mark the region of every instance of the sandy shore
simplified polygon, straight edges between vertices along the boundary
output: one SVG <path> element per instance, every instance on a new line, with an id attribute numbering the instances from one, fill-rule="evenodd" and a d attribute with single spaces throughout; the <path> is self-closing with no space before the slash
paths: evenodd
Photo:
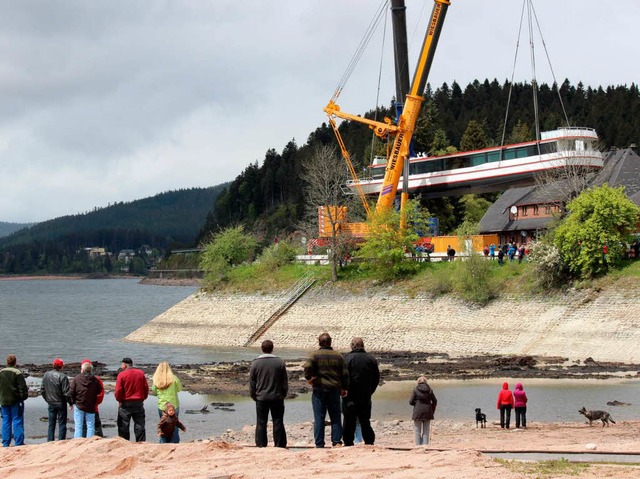
<path id="1" fill-rule="evenodd" d="M 340 479 L 363 478 L 492 478 L 561 478 L 576 477 L 559 467 L 556 472 L 542 474 L 535 464 L 507 463 L 493 459 L 486 451 L 508 451 L 579 452 L 607 452 L 640 454 L 640 421 L 621 422 L 608 428 L 591 427 L 583 423 L 532 423 L 527 430 L 503 430 L 493 424 L 482 430 L 470 424 L 434 421 L 431 445 L 413 449 L 411 423 L 402 421 L 387 425 L 377 424 L 378 438 L 376 446 L 362 446 L 321 449 L 296 447 L 286 450 L 273 448 L 259 449 L 250 446 L 253 428 L 248 426 L 241 431 L 229 432 L 226 439 L 167 445 L 130 443 L 118 438 L 105 439 L 91 438 L 4 449 L 0 453 L 0 477 L 10 479 L 90 477 L 105 478 L 178 478 L 201 479 L 299 478 L 310 477 Z M 640 477 L 640 469 L 637 465 L 605 464 L 592 464 L 580 467 L 578 476 L 584 478 L 614 477 L 623 479 Z M 307 435 L 310 424 L 287 425 L 290 446 Z"/>
<path id="2" fill-rule="evenodd" d="M 29 276 L 23 275 L 14 275 L 4 276 L 0 275 L 0 281 L 17 281 L 40 280 L 74 280 L 85 279 L 85 276 L 74 276 L 52 275 Z"/>

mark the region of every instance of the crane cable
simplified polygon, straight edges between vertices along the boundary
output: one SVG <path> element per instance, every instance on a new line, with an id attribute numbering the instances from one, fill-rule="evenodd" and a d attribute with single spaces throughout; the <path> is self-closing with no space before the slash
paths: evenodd
<path id="1" fill-rule="evenodd" d="M 570 125 L 568 117 L 563 100 L 562 99 L 556 78 L 550 58 L 542 32 L 533 4 L 531 4 L 531 10 L 533 14 L 538 31 L 539 31 L 540 37 L 550 69 L 554 83 L 558 86 L 556 89 L 565 120 L 568 128 Z"/>
<path id="2" fill-rule="evenodd" d="M 382 0 L 369 25 L 366 30 L 365 34 L 352 57 L 335 90 L 332 99 L 335 103 L 351 75 L 355 69 L 359 61 L 367 47 L 371 39 L 386 11 L 388 6 L 388 0 Z"/>
<path id="3" fill-rule="evenodd" d="M 383 66 L 384 54 L 384 50 L 386 41 L 387 25 L 387 21 L 388 15 L 385 15 L 384 25 L 383 30 L 383 35 L 381 49 L 380 62 L 378 76 L 378 80 L 376 94 L 376 98 L 374 118 L 375 121 L 378 121 L 379 102 L 381 85 L 381 81 Z M 370 164 L 374 163 L 373 162 L 374 152 L 374 148 L 376 136 L 373 131 L 371 135 L 370 160 Z"/>
<path id="4" fill-rule="evenodd" d="M 542 32 L 532 0 L 523 0 L 518 36 L 514 58 L 512 73 L 502 134 L 501 146 L 504 147 L 508 116 L 512 93 L 513 88 L 515 71 L 525 9 L 527 6 L 529 38 L 531 55 L 532 82 L 536 135 L 536 141 L 540 141 L 540 132 L 538 112 L 537 87 L 537 83 L 535 71 L 535 60 L 532 19 L 534 20 L 542 43 L 556 89 L 567 126 L 569 126 L 569 122 L 565 107 L 562 99 L 556 78 Z"/>

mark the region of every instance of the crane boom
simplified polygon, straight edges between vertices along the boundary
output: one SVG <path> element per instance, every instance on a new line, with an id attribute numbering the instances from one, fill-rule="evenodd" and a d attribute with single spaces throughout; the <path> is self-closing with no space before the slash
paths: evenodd
<path id="1" fill-rule="evenodd" d="M 450 0 L 434 0 L 434 5 L 431 17 L 409 92 L 406 98 L 402 114 L 398 120 L 397 131 L 386 169 L 382 186 L 376 206 L 376 212 L 384 211 L 392 207 L 397 191 L 399 180 L 402 173 L 404 159 L 409 155 L 409 147 L 421 106 L 424 100 L 423 94 L 448 6 L 450 5 Z"/>
<path id="2" fill-rule="evenodd" d="M 386 211 L 392 207 L 397 192 L 399 180 L 402 173 L 403 164 L 407 164 L 410 151 L 410 144 L 422 103 L 424 91 L 446 13 L 451 0 L 434 0 L 434 6 L 412 82 L 406 94 L 403 111 L 398 117 L 397 126 L 390 118 L 385 118 L 382 122 L 343 112 L 336 102 L 340 89 L 324 108 L 336 137 L 354 183 L 368 216 L 371 212 L 365 195 L 360 186 L 360 180 L 351 162 L 350 156 L 335 122 L 335 118 L 350 120 L 368 125 L 375 135 L 384 139 L 393 138 L 393 145 L 388 159 L 383 182 L 376 206 L 376 212 Z M 407 90 L 407 81 L 397 65 L 404 63 L 396 57 L 396 67 L 397 83 L 403 95 Z M 364 223 L 344 223 L 341 228 L 357 230 L 360 236 L 366 229 Z M 393 0 L 392 7 L 394 14 L 404 13 L 404 2 Z M 408 199 L 407 188 L 403 188 L 402 203 L 402 211 Z M 403 17 L 395 20 L 399 28 L 405 25 Z M 404 229 L 404 213 L 401 225 Z M 320 226 L 321 236 L 324 229 Z M 404 48 L 406 54 L 406 38 Z"/>

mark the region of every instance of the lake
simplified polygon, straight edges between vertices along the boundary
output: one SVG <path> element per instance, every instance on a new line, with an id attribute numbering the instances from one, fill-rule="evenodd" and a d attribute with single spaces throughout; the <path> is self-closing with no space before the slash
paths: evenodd
<path id="1" fill-rule="evenodd" d="M 106 280 L 50 280 L 0 281 L 0 357 L 4 359 L 9 352 L 17 355 L 19 364 L 29 363 L 44 364 L 60 356 L 65 362 L 78 362 L 84 358 L 104 362 L 115 370 L 124 356 L 131 356 L 135 362 L 152 364 L 165 360 L 179 364 L 253 359 L 258 353 L 257 349 L 233 348 L 229 349 L 141 344 L 124 342 L 122 338 L 194 292 L 195 287 L 178 287 L 142 285 L 135 279 L 110 279 Z M 580 407 L 609 410 L 615 420 L 640 419 L 640 379 L 627 379 L 616 381 L 574 380 L 523 380 L 529 399 L 528 421 L 582 421 L 577 411 Z M 498 418 L 495 403 L 502 379 L 461 381 L 430 381 L 438 398 L 437 419 L 463 420 L 473 422 L 474 408 L 481 407 L 490 421 Z M 182 411 L 199 408 L 211 402 L 233 402 L 235 411 L 214 411 L 206 415 L 181 415 L 189 430 L 185 440 L 221 435 L 226 429 L 240 429 L 243 425 L 255 423 L 254 403 L 248 398 L 210 395 L 194 395 L 184 392 L 180 395 Z M 373 419 L 410 419 L 411 410 L 408 400 L 414 384 L 410 382 L 391 382 L 380 387 L 374 397 Z M 46 403 L 39 397 L 26 400 L 26 434 L 28 443 L 42 442 L 48 426 L 38 418 L 46 416 Z M 286 402 L 285 422 L 290 423 L 312 421 L 310 396 L 302 395 Z M 115 423 L 117 403 L 109 393 L 101 407 L 101 415 L 105 423 Z M 155 398 L 151 397 L 146 402 L 148 436 L 151 440 L 157 419 Z M 293 350 L 277 351 L 280 355 L 287 358 L 304 358 L 305 351 Z M 611 408 L 605 402 L 614 400 L 626 402 L 632 406 Z M 114 428 L 105 429 L 107 436 L 117 435 Z M 39 380 L 29 378 L 29 383 L 36 388 Z M 512 388 L 518 380 L 508 379 Z"/>

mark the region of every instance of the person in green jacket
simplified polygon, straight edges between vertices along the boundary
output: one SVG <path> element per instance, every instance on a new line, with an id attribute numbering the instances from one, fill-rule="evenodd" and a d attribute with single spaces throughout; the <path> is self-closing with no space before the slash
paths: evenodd
<path id="1" fill-rule="evenodd" d="M 175 408 L 175 413 L 176 419 L 179 415 L 179 401 L 178 394 L 182 389 L 182 385 L 179 378 L 173 372 L 168 362 L 164 361 L 159 363 L 153 377 L 152 394 L 157 396 L 158 400 L 157 409 L 161 419 L 167 403 L 172 404 Z M 172 440 L 167 442 L 180 443 L 179 428 L 175 428 Z"/>
<path id="2" fill-rule="evenodd" d="M 28 397 L 28 388 L 23 373 L 16 366 L 17 360 L 15 355 L 11 354 L 7 356 L 6 367 L 0 371 L 0 402 L 2 417 L 2 443 L 3 447 L 9 447 L 13 436 L 15 446 L 19 446 L 24 445 L 24 402 Z"/>

